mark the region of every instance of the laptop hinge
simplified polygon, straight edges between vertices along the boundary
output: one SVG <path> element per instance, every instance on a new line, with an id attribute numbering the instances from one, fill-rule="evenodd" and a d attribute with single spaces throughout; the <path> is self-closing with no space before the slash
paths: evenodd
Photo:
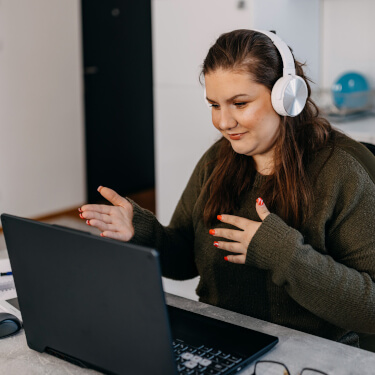
<path id="1" fill-rule="evenodd" d="M 45 347 L 45 352 L 54 356 L 60 359 L 62 359 L 79 366 L 85 368 L 93 368 L 89 366 L 89 365 L 82 361 L 76 358 L 61 352 L 53 349 L 49 347 Z"/>

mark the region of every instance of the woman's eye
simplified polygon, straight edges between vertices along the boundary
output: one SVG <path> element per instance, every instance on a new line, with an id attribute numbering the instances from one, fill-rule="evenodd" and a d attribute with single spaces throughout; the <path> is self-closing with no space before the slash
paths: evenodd
<path id="1" fill-rule="evenodd" d="M 241 107 L 245 105 L 247 103 L 245 102 L 237 102 L 233 104 L 237 107 Z"/>
<path id="2" fill-rule="evenodd" d="M 219 108 L 219 105 L 215 104 L 210 104 L 210 107 L 215 109 Z"/>

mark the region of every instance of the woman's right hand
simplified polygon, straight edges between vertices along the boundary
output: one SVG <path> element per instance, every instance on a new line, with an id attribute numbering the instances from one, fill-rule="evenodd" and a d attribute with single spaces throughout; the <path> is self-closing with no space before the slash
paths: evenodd
<path id="1" fill-rule="evenodd" d="M 102 232 L 101 236 L 123 241 L 129 241 L 134 235 L 134 228 L 132 223 L 133 217 L 133 206 L 129 201 L 122 197 L 113 190 L 105 187 L 100 186 L 98 190 L 101 195 L 110 202 L 114 206 L 106 205 L 87 204 L 83 206 L 79 209 L 81 218 L 86 219 L 86 223 L 97 228 Z"/>

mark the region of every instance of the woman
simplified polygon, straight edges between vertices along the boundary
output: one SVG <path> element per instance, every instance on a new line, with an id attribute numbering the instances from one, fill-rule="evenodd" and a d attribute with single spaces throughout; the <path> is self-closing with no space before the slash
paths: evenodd
<path id="1" fill-rule="evenodd" d="M 212 107 L 212 122 L 224 136 L 206 152 L 197 165 L 177 206 L 169 226 L 163 227 L 152 214 L 107 188 L 99 187 L 99 192 L 114 205 L 86 205 L 81 208 L 81 217 L 101 231 L 102 236 L 154 247 L 160 251 L 163 276 L 181 280 L 201 276 L 196 292 L 200 301 L 351 345 L 359 344 L 356 332 L 375 333 L 375 163 L 375 159 L 365 147 L 334 130 L 326 120 L 320 117 L 317 108 L 310 98 L 310 89 L 300 63 L 295 62 L 297 75 L 305 81 L 308 89 L 307 103 L 301 113 L 294 117 L 282 116 L 275 112 L 271 102 L 271 88 L 283 74 L 283 63 L 279 52 L 268 36 L 256 31 L 238 30 L 221 36 L 211 48 L 204 62 L 202 72 L 206 87 L 207 100 Z"/>

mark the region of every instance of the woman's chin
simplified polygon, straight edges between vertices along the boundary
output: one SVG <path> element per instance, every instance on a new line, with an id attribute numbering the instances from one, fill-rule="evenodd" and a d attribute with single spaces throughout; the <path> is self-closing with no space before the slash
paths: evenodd
<path id="1" fill-rule="evenodd" d="M 251 156 L 253 151 L 253 148 L 249 147 L 245 145 L 234 144 L 232 141 L 231 144 L 233 149 L 236 153 L 248 156 Z"/>

